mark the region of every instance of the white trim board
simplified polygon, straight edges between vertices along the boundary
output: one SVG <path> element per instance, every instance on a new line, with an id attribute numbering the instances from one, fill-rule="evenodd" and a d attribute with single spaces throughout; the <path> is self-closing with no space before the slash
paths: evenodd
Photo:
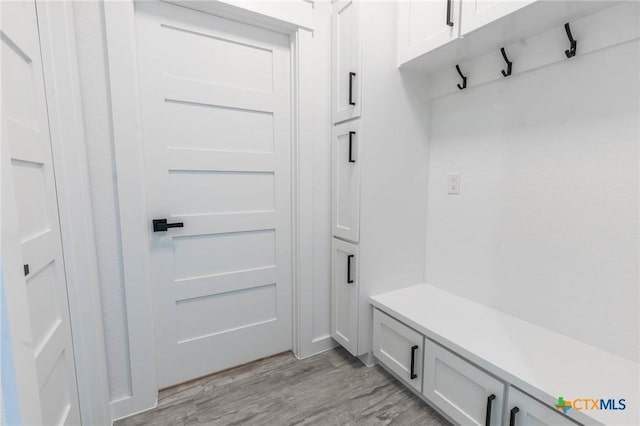
<path id="1" fill-rule="evenodd" d="M 149 279 L 148 232 L 144 184 L 141 126 L 137 62 L 134 5 L 132 1 L 122 2 L 103 2 L 110 87 L 113 139 L 117 177 L 118 198 L 124 285 L 125 292 L 132 395 L 112 402 L 113 419 L 117 419 L 155 406 L 157 402 L 157 387 L 151 294 Z"/>
<path id="2" fill-rule="evenodd" d="M 51 142 L 58 200 L 58 206 L 70 312 L 81 417 L 83 424 L 111 424 L 107 366 L 95 246 L 94 229 L 88 172 L 78 65 L 72 2 L 50 2 L 38 0 L 36 4 Z"/>
<path id="3" fill-rule="evenodd" d="M 149 281 L 148 234 L 149 225 L 147 220 L 144 181 L 138 77 L 136 56 L 135 13 L 133 1 L 104 3 L 114 145 L 121 230 L 124 281 L 131 366 L 131 381 L 132 395 L 112 402 L 113 418 L 117 419 L 155 407 L 157 400 L 157 386 L 155 362 L 155 347 L 151 306 L 152 295 Z M 292 47 L 292 142 L 294 195 L 293 202 L 294 277 L 293 282 L 293 350 L 295 355 L 302 358 L 334 346 L 332 338 L 313 341 L 312 318 L 312 270 L 313 248 L 311 239 L 313 210 L 312 197 L 312 146 L 314 130 L 313 117 L 313 58 L 311 53 L 313 38 L 311 31 L 284 24 L 278 28 L 279 20 L 263 21 L 263 26 L 290 35 Z M 228 17 L 229 5 L 225 5 L 217 15 L 237 20 L 239 16 L 246 17 L 249 22 L 255 22 L 257 14 L 237 9 L 233 15 Z M 211 3 L 206 11 L 213 14 L 216 3 Z"/>
<path id="4" fill-rule="evenodd" d="M 218 16 L 261 27 L 283 33 L 292 33 L 300 29 L 313 30 L 313 18 L 314 0 L 292 0 L 272 2 L 244 0 L 220 0 L 205 2 L 198 0 L 161 0 L 161 1 L 189 8 Z"/>

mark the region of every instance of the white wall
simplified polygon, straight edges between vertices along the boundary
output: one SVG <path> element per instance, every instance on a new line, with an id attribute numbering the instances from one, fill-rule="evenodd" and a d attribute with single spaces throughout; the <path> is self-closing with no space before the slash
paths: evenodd
<path id="1" fill-rule="evenodd" d="M 636 40 L 527 72 L 435 99 L 431 103 L 430 160 L 427 224 L 426 278 L 429 283 L 637 362 L 640 358 L 639 325 L 639 191 L 640 91 L 639 44 Z M 461 195 L 447 195 L 447 174 L 461 173 Z"/>
<path id="2" fill-rule="evenodd" d="M 361 144 L 358 153 L 361 163 L 360 212 L 358 348 L 360 356 L 371 350 L 372 338 L 373 310 L 368 299 L 371 296 L 424 282 L 425 228 L 426 197 L 428 172 L 427 113 L 422 102 L 426 86 L 422 76 L 409 72 L 399 72 L 397 65 L 397 1 L 381 1 L 361 3 L 362 59 L 362 115 L 360 121 L 359 140 Z"/>

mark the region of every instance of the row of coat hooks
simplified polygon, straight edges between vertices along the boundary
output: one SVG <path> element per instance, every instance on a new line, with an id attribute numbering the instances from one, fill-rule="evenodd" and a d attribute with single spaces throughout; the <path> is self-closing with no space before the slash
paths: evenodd
<path id="1" fill-rule="evenodd" d="M 570 43 L 570 48 L 564 51 L 567 58 L 571 58 L 575 56 L 577 47 L 577 41 L 573 38 L 570 27 L 570 23 L 565 23 L 564 27 L 568 38 Z M 503 77 L 509 77 L 512 73 L 512 68 L 513 62 L 509 60 L 506 52 L 503 46 L 500 50 L 507 67 L 506 70 L 501 70 Z M 467 86 L 467 78 L 462 72 L 459 65 L 456 63 L 456 69 L 462 80 L 462 84 L 457 84 L 458 89 L 461 90 L 465 89 Z"/>

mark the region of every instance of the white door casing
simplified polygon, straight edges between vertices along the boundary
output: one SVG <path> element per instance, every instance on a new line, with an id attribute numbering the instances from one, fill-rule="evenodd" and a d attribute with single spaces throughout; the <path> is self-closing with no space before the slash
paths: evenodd
<path id="1" fill-rule="evenodd" d="M 3 267 L 7 269 L 5 287 L 23 286 L 27 297 L 12 297 L 18 294 L 14 288 L 6 292 L 10 323 L 18 318 L 11 313 L 18 309 L 29 314 L 29 325 L 11 324 L 12 332 L 18 333 L 13 341 L 31 348 L 29 356 L 34 361 L 37 387 L 39 407 L 31 407 L 28 411 L 39 412 L 27 420 L 24 411 L 22 421 L 28 423 L 39 417 L 42 424 L 80 425 L 80 417 L 65 275 L 62 255 L 56 191 L 53 169 L 35 3 L 35 2 L 3 2 L 1 27 L 2 71 L 2 162 L 3 174 L 2 185 L 3 201 L 2 205 Z"/>
<path id="2" fill-rule="evenodd" d="M 157 3 L 136 3 L 136 16 L 147 199 L 150 231 L 152 219 L 167 218 L 169 223 L 184 222 L 184 227 L 153 233 L 150 242 L 151 284 L 153 289 L 159 388 L 165 387 L 289 349 L 292 345 L 291 310 L 292 306 L 290 68 L 288 36 L 173 5 Z"/>

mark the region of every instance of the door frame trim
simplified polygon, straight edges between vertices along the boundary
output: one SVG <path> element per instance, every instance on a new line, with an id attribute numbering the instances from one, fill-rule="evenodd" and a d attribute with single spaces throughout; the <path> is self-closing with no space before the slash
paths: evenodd
<path id="1" fill-rule="evenodd" d="M 110 397 L 98 270 L 89 178 L 83 109 L 80 85 L 73 4 L 69 2 L 54 3 L 41 0 L 35 0 L 38 25 L 49 132 L 57 197 L 61 239 L 69 308 L 81 422 L 88 424 L 112 424 Z"/>
<path id="2" fill-rule="evenodd" d="M 112 402 L 113 419 L 118 419 L 156 406 L 158 390 L 156 372 L 154 326 L 151 302 L 152 298 L 149 271 L 149 228 L 145 195 L 144 162 L 136 50 L 135 13 L 133 0 L 120 2 L 104 2 L 104 12 L 111 104 L 115 166 L 117 174 L 118 203 L 121 232 L 123 269 L 131 370 L 131 396 Z M 313 222 L 313 161 L 314 117 L 313 52 L 313 34 L 311 30 L 239 8 L 230 10 L 228 6 L 218 2 L 202 3 L 202 11 L 289 35 L 291 46 L 291 67 L 292 217 L 292 350 L 299 359 L 335 346 L 331 337 L 313 340 L 313 287 L 313 254 L 312 250 Z M 188 4 L 190 8 L 200 9 L 198 2 Z"/>

